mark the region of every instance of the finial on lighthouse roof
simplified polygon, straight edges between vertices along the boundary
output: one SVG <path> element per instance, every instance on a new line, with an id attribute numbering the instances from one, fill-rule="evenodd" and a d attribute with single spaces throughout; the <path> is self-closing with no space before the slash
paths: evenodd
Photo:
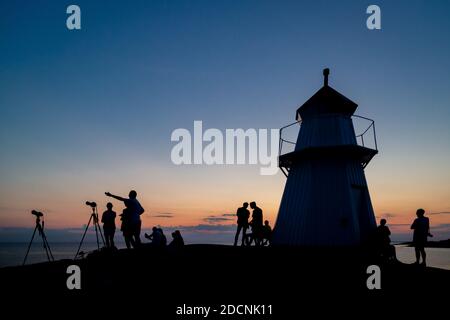
<path id="1" fill-rule="evenodd" d="M 324 79 L 324 86 L 328 86 L 328 77 L 330 72 L 329 68 L 325 68 L 323 71 Z"/>

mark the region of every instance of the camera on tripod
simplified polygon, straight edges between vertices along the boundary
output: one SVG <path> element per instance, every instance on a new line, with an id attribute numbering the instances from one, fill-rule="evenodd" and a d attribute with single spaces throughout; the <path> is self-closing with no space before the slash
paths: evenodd
<path id="1" fill-rule="evenodd" d="M 85 204 L 90 207 L 91 207 L 92 211 L 88 222 L 86 225 L 86 227 L 80 242 L 76 253 L 74 259 L 77 259 L 79 256 L 80 250 L 89 227 L 92 221 L 94 227 L 97 243 L 97 247 L 99 251 L 100 249 L 100 244 L 99 233 L 104 247 L 105 243 L 103 235 L 102 230 L 99 224 L 98 211 L 96 202 L 94 202 L 86 201 Z"/>
<path id="2" fill-rule="evenodd" d="M 94 208 L 98 205 L 94 202 L 85 201 L 87 202 L 85 203 L 86 205 L 92 207 L 90 208 Z"/>
<path id="3" fill-rule="evenodd" d="M 48 242 L 44 231 L 44 221 L 40 219 L 45 215 L 43 213 L 32 209 L 31 214 L 36 217 L 35 226 L 32 237 L 28 246 L 28 248 L 25 256 L 22 265 L 25 265 L 31 247 L 36 233 L 42 238 L 43 247 L 45 251 L 48 261 L 54 261 L 54 258 Z"/>
<path id="4" fill-rule="evenodd" d="M 43 213 L 41 212 L 35 211 L 37 210 L 33 210 L 32 209 L 31 214 L 34 215 L 38 218 L 42 217 L 43 215 Z"/>

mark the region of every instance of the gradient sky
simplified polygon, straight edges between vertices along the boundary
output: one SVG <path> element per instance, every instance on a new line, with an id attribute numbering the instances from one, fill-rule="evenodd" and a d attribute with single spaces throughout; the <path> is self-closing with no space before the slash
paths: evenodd
<path id="1" fill-rule="evenodd" d="M 375 120 L 380 152 L 365 170 L 377 218 L 386 216 L 394 232 L 407 232 L 417 207 L 423 207 L 429 212 L 433 228 L 441 238 L 450 236 L 450 25 L 448 1 L 376 1 L 382 12 L 382 31 L 371 31 L 366 28 L 366 7 L 372 3 L 361 1 L 135 1 L 4 1 L 0 2 L 0 227 L 30 227 L 34 222 L 28 211 L 35 208 L 46 212 L 47 226 L 51 228 L 78 228 L 88 221 L 89 211 L 83 201 L 94 200 L 103 207 L 109 199 L 103 196 L 104 191 L 125 195 L 135 188 L 146 211 L 143 225 L 184 226 L 231 224 L 235 219 L 229 217 L 243 201 L 256 201 L 273 224 L 276 216 L 285 181 L 281 172 L 275 176 L 259 176 L 259 166 L 174 166 L 170 159 L 172 131 L 177 128 L 192 129 L 194 120 L 202 120 L 205 128 L 278 128 L 293 121 L 296 107 L 308 99 L 322 84 L 322 68 L 331 67 L 330 85 L 360 105 L 356 113 Z M 69 31 L 66 27 L 66 6 L 78 3 L 82 13 L 82 31 Z M 115 201 L 117 212 L 122 206 Z"/>

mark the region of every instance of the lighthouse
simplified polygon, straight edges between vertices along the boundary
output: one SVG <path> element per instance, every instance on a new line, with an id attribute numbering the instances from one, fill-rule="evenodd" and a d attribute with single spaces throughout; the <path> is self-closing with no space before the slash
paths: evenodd
<path id="1" fill-rule="evenodd" d="M 354 114 L 358 105 L 328 85 L 329 69 L 323 69 L 324 85 L 296 111 L 296 119 L 294 123 L 280 129 L 279 167 L 287 178 L 275 226 L 273 237 L 273 245 L 310 246 L 356 246 L 364 243 L 376 227 L 376 223 L 364 170 L 374 156 L 378 154 L 374 121 Z M 285 134 L 292 128 L 298 129 L 297 141 L 289 141 Z M 355 132 L 355 121 L 363 121 L 361 132 Z"/>

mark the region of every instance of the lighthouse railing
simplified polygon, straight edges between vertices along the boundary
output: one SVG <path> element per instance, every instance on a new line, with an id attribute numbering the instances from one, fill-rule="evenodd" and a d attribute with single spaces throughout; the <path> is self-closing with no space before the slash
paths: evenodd
<path id="1" fill-rule="evenodd" d="M 357 115 L 352 115 L 352 122 L 354 126 L 356 143 L 360 146 L 375 150 L 378 150 L 377 143 L 375 127 L 375 123 L 372 119 Z M 302 120 L 300 120 L 289 124 L 279 129 L 279 156 L 289 153 L 295 150 L 295 147 L 299 131 L 300 131 Z"/>
<path id="2" fill-rule="evenodd" d="M 294 151 L 296 143 L 296 139 L 301 126 L 301 120 L 300 120 L 289 124 L 279 129 L 279 156 L 283 154 L 285 154 Z M 299 127 L 294 127 L 297 123 Z"/>
<path id="3" fill-rule="evenodd" d="M 357 143 L 360 146 L 376 150 L 378 150 L 377 143 L 375 125 L 375 121 L 369 118 L 357 115 L 352 116 L 354 124 L 357 122 L 356 119 L 360 119 L 365 122 L 359 128 L 355 128 L 355 131 L 362 132 L 355 135 Z"/>

